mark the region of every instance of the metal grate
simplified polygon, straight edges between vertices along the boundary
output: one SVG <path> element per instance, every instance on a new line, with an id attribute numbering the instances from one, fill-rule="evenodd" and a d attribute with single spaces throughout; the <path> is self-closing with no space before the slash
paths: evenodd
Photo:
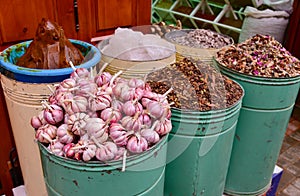
<path id="1" fill-rule="evenodd" d="M 234 27 L 227 24 L 222 24 L 220 21 L 221 19 L 229 14 L 232 14 L 235 20 L 243 20 L 244 16 L 243 12 L 244 8 L 240 8 L 240 10 L 234 10 L 228 0 L 224 0 L 224 5 L 219 5 L 215 3 L 204 0 L 182 0 L 168 1 L 172 5 L 168 8 L 159 6 L 160 0 L 152 0 L 152 19 L 153 23 L 163 21 L 161 20 L 165 17 L 161 16 L 166 14 L 172 19 L 175 24 L 176 22 L 176 15 L 189 19 L 195 28 L 199 28 L 196 21 L 199 21 L 213 25 L 215 30 L 220 33 L 220 27 L 239 33 L 241 32 L 241 28 Z M 216 16 L 214 20 L 210 20 L 194 16 L 199 11 L 203 12 L 207 9 L 211 14 Z M 193 9 L 189 14 L 179 12 L 175 10 L 176 6 L 184 4 Z M 217 13 L 213 12 L 213 8 L 217 8 L 222 11 Z"/>

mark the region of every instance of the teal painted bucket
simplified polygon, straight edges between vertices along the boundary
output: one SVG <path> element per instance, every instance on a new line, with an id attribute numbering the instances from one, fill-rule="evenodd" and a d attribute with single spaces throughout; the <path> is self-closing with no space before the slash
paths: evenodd
<path id="1" fill-rule="evenodd" d="M 166 173 L 165 186 L 165 190 L 164 195 L 180 196 L 185 195 L 200 195 L 215 196 L 223 194 L 232 146 L 236 126 L 242 101 L 241 99 L 238 103 L 224 110 L 213 110 L 204 112 L 194 111 L 187 111 L 176 109 L 172 109 L 172 115 L 171 119 L 173 128 L 169 136 Z"/>
<path id="2" fill-rule="evenodd" d="M 222 73 L 239 83 L 245 89 L 245 94 L 236 130 L 236 134 L 234 140 L 229 168 L 226 180 L 225 193 L 232 195 L 258 195 L 264 193 L 269 189 L 272 177 L 273 171 L 277 161 L 286 130 L 295 101 L 298 93 L 300 77 L 288 78 L 266 78 L 247 75 L 231 70 L 219 64 L 215 61 L 216 65 L 220 68 Z"/>
<path id="3" fill-rule="evenodd" d="M 130 196 L 134 195 L 145 196 L 158 196 L 163 195 L 167 146 L 167 137 L 164 137 L 160 142 L 144 153 L 128 157 L 126 160 L 126 169 L 123 173 L 121 170 L 122 166 L 122 161 L 111 161 L 106 164 L 102 164 L 98 162 L 85 162 L 68 159 L 51 154 L 43 145 L 39 144 L 43 169 L 47 191 L 49 196 L 58 195 L 72 196 L 93 195 L 109 196 L 116 195 L 126 195 Z"/>

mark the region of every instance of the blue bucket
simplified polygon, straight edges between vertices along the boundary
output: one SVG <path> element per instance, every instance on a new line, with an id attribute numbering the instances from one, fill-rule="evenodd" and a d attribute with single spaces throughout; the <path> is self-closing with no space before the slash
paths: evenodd
<path id="1" fill-rule="evenodd" d="M 34 69 L 17 66 L 16 63 L 17 59 L 21 57 L 26 51 L 32 40 L 30 41 L 22 42 L 11 46 L 4 50 L 0 56 L 0 66 L 1 64 L 0 70 L 1 74 L 9 78 L 13 79 L 17 81 L 31 83 L 50 83 L 59 82 L 69 77 L 73 70 L 72 68 L 50 69 Z M 71 43 L 81 51 L 83 55 L 87 57 L 83 63 L 75 67 L 77 68 L 82 67 L 87 69 L 92 67 L 99 63 L 101 56 L 100 51 L 94 46 L 86 42 L 75 40 L 70 39 Z"/>

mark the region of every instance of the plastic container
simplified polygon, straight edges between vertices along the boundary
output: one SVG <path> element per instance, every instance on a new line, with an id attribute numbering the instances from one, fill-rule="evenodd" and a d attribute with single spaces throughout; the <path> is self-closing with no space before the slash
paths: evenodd
<path id="1" fill-rule="evenodd" d="M 101 52 L 102 57 L 100 61 L 101 65 L 108 63 L 108 65 L 105 70 L 106 71 L 112 74 L 114 74 L 121 70 L 122 72 L 121 77 L 128 79 L 133 78 L 144 78 L 146 74 L 150 73 L 151 72 L 164 67 L 167 65 L 175 62 L 175 50 L 173 50 L 169 48 L 161 48 L 158 46 L 150 46 L 155 50 L 163 49 L 167 51 L 168 51 L 169 55 L 164 58 L 153 60 L 147 60 L 149 61 L 141 60 L 127 60 L 123 58 L 119 57 L 113 57 L 108 55 Z M 98 47 L 101 51 L 102 51 L 105 46 L 109 44 L 109 39 L 108 39 L 101 41 Z M 133 48 L 129 50 L 131 51 L 127 51 L 125 52 L 138 53 L 140 48 Z"/>
<path id="2" fill-rule="evenodd" d="M 31 117 L 38 114 L 38 112 L 42 110 L 41 101 L 48 99 L 51 93 L 49 86 L 53 88 L 55 83 L 69 77 L 73 70 L 72 68 L 68 68 L 51 70 L 30 69 L 17 66 L 14 64 L 17 57 L 22 56 L 30 43 L 30 41 L 26 41 L 12 46 L 3 51 L 0 57 L 1 82 L 7 106 L 15 142 L 17 147 L 18 155 L 23 176 L 27 195 L 29 196 L 42 195 L 47 195 L 42 170 L 40 155 L 38 147 L 34 139 L 36 134 L 30 124 Z M 78 45 L 83 54 L 86 56 L 89 51 L 89 58 L 85 59 L 85 63 L 77 67 L 93 68 L 100 60 L 101 55 L 98 49 L 92 45 L 81 41 L 71 40 L 73 44 Z"/>
<path id="3" fill-rule="evenodd" d="M 234 141 L 231 157 L 230 164 L 225 187 L 225 193 L 232 195 L 258 195 L 266 192 L 270 187 L 274 168 L 276 164 L 289 120 L 296 99 L 300 84 L 300 77 L 286 78 L 268 78 L 252 76 L 240 73 L 233 70 L 229 69 L 215 61 L 223 74 L 236 81 L 244 88 L 245 94 L 236 130 L 236 135 Z"/>
<path id="4" fill-rule="evenodd" d="M 205 63 L 209 64 L 213 64 L 213 58 L 218 50 L 220 49 L 218 48 L 201 48 L 186 46 L 177 42 L 176 43 L 173 39 L 177 37 L 182 37 L 186 36 L 189 32 L 196 30 L 194 29 L 184 29 L 182 30 L 174 30 L 170 32 L 165 34 L 165 39 L 174 44 L 176 49 L 176 61 L 180 61 L 184 58 L 192 58 L 194 59 L 203 61 Z M 227 37 L 231 40 L 231 44 L 233 44 L 234 40 L 228 36 L 227 35 L 219 34 L 222 36 Z"/>
<path id="5" fill-rule="evenodd" d="M 241 106 L 242 98 L 236 104 L 226 109 L 220 110 L 213 110 L 204 112 L 173 109 L 171 119 L 173 127 L 169 137 L 168 148 L 166 173 L 165 186 L 165 195 L 179 196 L 184 195 L 222 195 L 223 193 L 229 162 L 235 130 Z"/>
<path id="6" fill-rule="evenodd" d="M 162 196 L 164 187 L 165 168 L 167 149 L 167 136 L 162 138 L 162 140 L 150 149 L 141 154 L 136 155 L 126 158 L 126 169 L 123 173 L 121 170 L 122 166 L 122 161 L 111 161 L 106 164 L 102 164 L 98 162 L 90 162 L 86 163 L 57 156 L 50 153 L 44 146 L 39 143 L 39 147 L 41 151 L 41 156 L 46 185 L 49 196 L 56 195 L 71 195 L 75 196 L 90 195 L 101 195 L 105 196 L 118 195 Z"/>

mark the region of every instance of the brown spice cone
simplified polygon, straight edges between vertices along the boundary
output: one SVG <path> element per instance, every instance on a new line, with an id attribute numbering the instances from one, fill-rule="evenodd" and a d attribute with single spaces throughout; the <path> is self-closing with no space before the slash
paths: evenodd
<path id="1" fill-rule="evenodd" d="M 35 38 L 31 43 L 23 56 L 18 60 L 16 64 L 23 67 L 41 69 L 56 69 L 70 67 L 69 63 L 71 60 L 73 64 L 76 65 L 80 64 L 84 58 L 80 51 L 67 39 L 62 28 L 57 24 L 43 18 L 37 29 Z"/>

